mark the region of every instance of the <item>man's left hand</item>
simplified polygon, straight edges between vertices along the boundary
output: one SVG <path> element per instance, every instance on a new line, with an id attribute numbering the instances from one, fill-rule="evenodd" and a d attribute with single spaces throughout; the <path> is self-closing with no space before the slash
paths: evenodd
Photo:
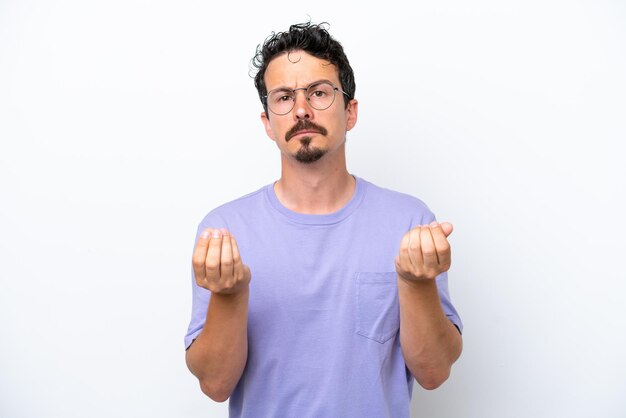
<path id="1" fill-rule="evenodd" d="M 439 274 L 448 270 L 451 264 L 451 252 L 450 245 L 447 238 L 451 233 L 453 229 L 452 223 L 444 222 L 440 224 L 433 221 L 430 225 L 424 225 L 415 227 L 405 234 L 402 239 L 399 254 L 395 259 L 396 269 L 399 277 L 409 282 L 416 283 L 426 280 L 434 280 Z"/>

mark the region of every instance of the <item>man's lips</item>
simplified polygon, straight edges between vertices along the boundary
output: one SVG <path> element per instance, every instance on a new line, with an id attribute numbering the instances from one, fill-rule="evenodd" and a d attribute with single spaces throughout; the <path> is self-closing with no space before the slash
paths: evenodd
<path id="1" fill-rule="evenodd" d="M 300 135 L 307 135 L 317 134 L 326 135 L 327 133 L 325 128 L 314 123 L 306 119 L 302 120 L 299 120 L 297 124 L 292 127 L 285 135 L 285 139 L 288 143 L 288 141 L 295 136 Z"/>
<path id="2" fill-rule="evenodd" d="M 302 130 L 304 131 L 300 131 L 294 134 L 292 137 L 295 136 L 305 134 L 317 134 L 321 133 L 319 131 L 311 130 Z"/>
<path id="3" fill-rule="evenodd" d="M 319 134 L 323 133 L 317 130 L 306 129 L 294 133 L 288 136 L 287 141 L 288 141 L 293 138 L 300 135 L 313 134 Z"/>

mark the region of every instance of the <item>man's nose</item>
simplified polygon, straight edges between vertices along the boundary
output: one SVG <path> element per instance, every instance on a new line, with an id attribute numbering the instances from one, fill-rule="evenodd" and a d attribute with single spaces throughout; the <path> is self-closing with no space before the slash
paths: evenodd
<path id="1" fill-rule="evenodd" d="M 311 119 L 313 114 L 312 113 L 312 109 L 307 99 L 307 94 L 306 89 L 296 89 L 295 92 L 295 99 L 294 107 L 293 111 L 295 119 Z M 303 94 L 298 94 L 301 92 Z"/>

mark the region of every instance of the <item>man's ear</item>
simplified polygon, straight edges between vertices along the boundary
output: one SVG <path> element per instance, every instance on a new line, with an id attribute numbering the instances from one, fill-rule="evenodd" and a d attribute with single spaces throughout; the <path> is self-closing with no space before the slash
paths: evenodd
<path id="1" fill-rule="evenodd" d="M 264 125 L 265 130 L 268 137 L 274 141 L 276 141 L 276 139 L 270 124 L 270 122 L 266 112 L 262 112 L 260 115 L 262 121 Z"/>
<path id="2" fill-rule="evenodd" d="M 350 131 L 356 124 L 358 117 L 358 101 L 355 99 L 351 99 L 346 109 L 347 117 L 346 131 Z"/>

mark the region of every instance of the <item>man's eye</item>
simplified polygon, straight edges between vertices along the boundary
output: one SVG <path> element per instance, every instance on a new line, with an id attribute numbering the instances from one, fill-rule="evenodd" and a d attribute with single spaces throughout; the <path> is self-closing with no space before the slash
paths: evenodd
<path id="1" fill-rule="evenodd" d="M 277 98 L 277 102 L 287 102 L 292 100 L 292 96 L 288 95 L 282 95 L 284 96 L 280 96 Z"/>
<path id="2" fill-rule="evenodd" d="M 325 91 L 321 90 L 315 90 L 310 93 L 310 97 L 320 98 L 325 96 L 327 94 Z"/>

